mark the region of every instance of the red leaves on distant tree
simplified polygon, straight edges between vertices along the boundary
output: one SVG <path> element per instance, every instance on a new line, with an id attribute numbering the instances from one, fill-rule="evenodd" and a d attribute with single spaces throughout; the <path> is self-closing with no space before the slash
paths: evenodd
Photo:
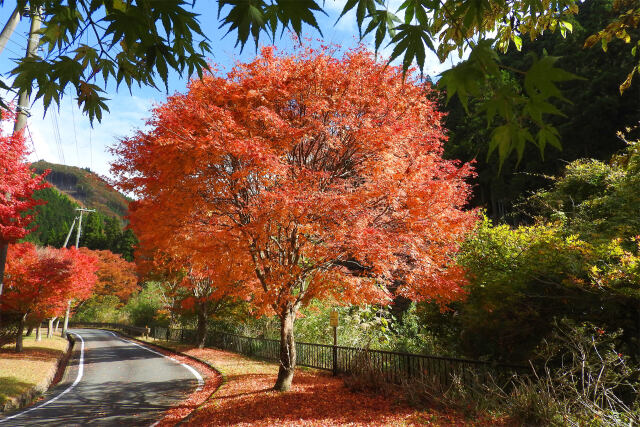
<path id="1" fill-rule="evenodd" d="M 13 135 L 9 135 L 3 132 L 0 125 L 0 245 L 11 243 L 28 235 L 27 226 L 32 222 L 33 216 L 24 214 L 35 206 L 43 202 L 32 199 L 32 195 L 34 191 L 45 188 L 50 185 L 43 180 L 47 172 L 41 175 L 36 175 L 29 169 L 29 165 L 26 161 L 27 151 L 24 137 L 22 132 Z M 11 114 L 3 123 L 12 119 Z M 4 117 L 8 115 L 7 111 L 3 113 Z"/>
<path id="2" fill-rule="evenodd" d="M 72 261 L 71 268 L 71 275 L 66 287 L 67 291 L 68 300 L 76 299 L 81 300 L 87 299 L 92 295 L 95 285 L 98 280 L 97 272 L 99 268 L 97 256 L 88 251 L 84 252 L 80 251 L 74 247 L 67 249 L 57 249 L 63 252 L 64 256 Z"/>
<path id="3" fill-rule="evenodd" d="M 143 245 L 183 253 L 190 257 L 217 257 L 220 250 L 233 255 L 235 279 L 221 284 L 249 299 L 262 313 L 276 313 L 281 320 L 281 351 L 280 370 L 275 389 L 289 389 L 295 363 L 293 326 L 298 310 L 315 297 L 343 302 L 387 302 L 390 296 L 387 288 L 393 285 L 398 293 L 415 300 L 451 301 L 463 297 L 464 273 L 453 261 L 459 242 L 476 221 L 476 213 L 462 210 L 468 198 L 471 167 L 442 159 L 444 135 L 440 122 L 442 115 L 428 96 L 430 88 L 396 67 L 389 67 L 364 49 L 351 50 L 338 59 L 335 52 L 302 49 L 294 56 L 278 55 L 274 48 L 266 48 L 252 63 L 239 65 L 224 77 L 212 75 L 191 82 L 187 95 L 176 95 L 154 109 L 149 130 L 123 141 L 115 151 L 120 160 L 113 167 L 123 189 L 137 193 L 140 198 L 131 208 L 131 224 Z"/>
<path id="4" fill-rule="evenodd" d="M 51 248 L 39 248 L 30 243 L 19 243 L 10 246 L 6 272 L 5 288 L 2 297 L 2 310 L 16 312 L 26 316 L 33 316 L 41 319 L 48 316 L 57 315 L 63 312 L 66 305 L 69 284 L 72 271 L 72 260 L 61 251 Z"/>
<path id="5" fill-rule="evenodd" d="M 95 258 L 97 270 L 97 281 L 93 289 L 93 295 L 99 296 L 112 295 L 117 296 L 122 304 L 126 303 L 130 297 L 138 288 L 138 283 L 135 264 L 127 261 L 119 254 L 115 254 L 108 250 L 92 250 L 85 248 L 80 248 L 79 252 Z"/>
<path id="6" fill-rule="evenodd" d="M 84 299 L 88 297 L 97 278 L 95 274 L 96 268 L 95 259 L 74 249 L 57 249 L 50 247 L 37 247 L 30 243 L 10 244 L 7 263 L 4 292 L 0 298 L 0 309 L 5 312 L 11 312 L 18 313 L 21 317 L 21 327 L 17 337 L 17 348 L 21 348 L 22 327 L 27 320 L 41 321 L 45 318 L 63 315 L 68 301 L 75 298 Z"/>

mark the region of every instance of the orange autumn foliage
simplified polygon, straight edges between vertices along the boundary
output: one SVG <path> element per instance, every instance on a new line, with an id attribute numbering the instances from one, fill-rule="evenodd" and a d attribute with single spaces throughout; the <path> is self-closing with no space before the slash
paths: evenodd
<path id="1" fill-rule="evenodd" d="M 115 254 L 108 250 L 91 250 L 87 248 L 80 248 L 79 251 L 95 258 L 97 269 L 96 273 L 97 277 L 97 281 L 93 289 L 93 295 L 97 296 L 112 295 L 117 296 L 121 303 L 125 303 L 138 288 L 138 283 L 135 264 L 127 261 L 119 254 Z"/>
<path id="2" fill-rule="evenodd" d="M 442 159 L 444 133 L 441 124 L 442 115 L 428 96 L 430 88 L 409 75 L 403 80 L 402 70 L 379 61 L 363 49 L 351 50 L 338 59 L 332 51 L 302 48 L 294 55 L 279 55 L 274 48 L 265 48 L 252 63 L 238 65 L 225 76 L 209 75 L 190 83 L 188 93 L 175 95 L 153 110 L 148 130 L 125 140 L 114 150 L 119 159 L 113 167 L 122 188 L 136 193 L 140 199 L 131 206 L 131 224 L 143 247 L 157 247 L 195 259 L 216 257 L 221 247 L 233 256 L 236 279 L 224 285 L 244 295 L 261 313 L 275 313 L 281 318 L 283 351 L 290 355 L 280 363 L 287 369 L 295 365 L 292 325 L 299 308 L 314 298 L 330 298 L 343 302 L 385 302 L 390 296 L 386 286 L 395 285 L 397 293 L 415 300 L 452 301 L 464 296 L 464 271 L 452 262 L 460 241 L 476 221 L 476 213 L 463 210 L 470 191 L 465 180 L 473 174 L 470 166 Z"/>
<path id="3" fill-rule="evenodd" d="M 50 247 L 37 247 L 31 243 L 19 243 L 10 246 L 6 274 L 6 286 L 3 294 L 0 299 L 2 311 L 14 312 L 32 320 L 40 321 L 47 317 L 59 316 L 63 314 L 70 299 L 85 299 L 89 297 L 97 278 L 95 274 L 97 268 L 93 257 L 74 249 L 58 249 Z"/>

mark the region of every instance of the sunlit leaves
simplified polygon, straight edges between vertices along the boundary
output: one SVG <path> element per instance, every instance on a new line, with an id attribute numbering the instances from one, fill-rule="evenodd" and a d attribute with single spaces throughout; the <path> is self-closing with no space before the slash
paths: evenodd
<path id="1" fill-rule="evenodd" d="M 95 258 L 97 270 L 96 269 L 97 279 L 93 291 L 93 295 L 102 297 L 107 296 L 117 296 L 121 303 L 125 303 L 133 293 L 139 289 L 137 284 L 136 267 L 132 262 L 127 262 L 121 255 L 115 254 L 108 250 L 91 250 L 87 248 L 80 248 L 80 252 L 91 257 Z"/>
<path id="2" fill-rule="evenodd" d="M 526 144 L 535 142 L 529 130 L 519 126 L 514 122 L 510 122 L 506 124 L 495 128 L 491 135 L 491 140 L 489 146 L 489 156 L 494 150 L 498 150 L 500 164 L 502 165 L 508 156 L 515 150 L 519 160 L 521 160 Z"/>
<path id="3" fill-rule="evenodd" d="M 554 66 L 559 58 L 550 56 L 543 56 L 541 59 L 534 60 L 533 64 L 526 73 L 524 81 L 524 87 L 528 95 L 531 97 L 541 96 L 545 98 L 555 97 L 560 99 L 564 99 L 561 92 L 558 88 L 555 83 L 580 78 L 577 76 Z"/>
<path id="4" fill-rule="evenodd" d="M 523 75 L 523 92 L 515 90 L 501 75 L 499 59 L 491 47 L 490 40 L 479 44 L 467 61 L 462 62 L 450 70 L 444 72 L 438 84 L 447 89 L 447 101 L 456 94 L 467 111 L 469 97 L 485 97 L 480 109 L 486 111 L 487 122 L 490 127 L 498 115 L 503 123 L 492 131 L 488 155 L 497 150 L 500 167 L 509 155 L 515 152 L 519 163 L 522 158 L 526 144 L 531 143 L 537 146 L 543 156 L 545 147 L 550 144 L 560 149 L 560 142 L 557 130 L 545 121 L 547 116 L 563 114 L 551 100 L 566 101 L 556 83 L 581 78 L 555 66 L 558 57 L 544 56 L 538 59 L 534 57 L 531 67 Z M 488 85 L 485 79 L 490 78 Z"/>
<path id="5" fill-rule="evenodd" d="M 636 29 L 640 26 L 640 2 L 637 0 L 624 1 L 614 2 L 614 10 L 620 12 L 619 16 L 603 29 L 597 33 L 590 36 L 585 40 L 584 47 L 591 47 L 600 42 L 603 50 L 607 51 L 608 44 L 612 41 L 617 39 L 627 44 L 632 44 L 631 55 L 639 59 L 638 64 L 630 70 L 624 82 L 621 83 L 619 89 L 621 94 L 630 87 L 633 78 L 640 65 L 640 58 L 637 54 L 637 48 L 640 44 L 640 39 L 632 40 L 631 30 Z"/>
<path id="6" fill-rule="evenodd" d="M 95 272 L 98 268 L 96 264 L 96 260 L 89 251 L 83 252 L 78 251 L 74 248 L 70 250 L 47 247 L 36 247 L 31 243 L 19 243 L 10 246 L 6 274 L 6 283 L 0 304 L 2 311 L 11 311 L 19 313 L 27 317 L 30 321 L 38 322 L 47 317 L 59 316 L 63 314 L 70 299 L 84 299 L 88 298 L 97 279 Z"/>
<path id="7" fill-rule="evenodd" d="M 451 69 L 442 73 L 438 84 L 447 89 L 447 100 L 450 100 L 456 93 L 466 111 L 467 108 L 469 96 L 480 96 L 480 91 L 483 86 L 484 80 L 489 76 L 495 78 L 499 78 L 500 72 L 497 53 L 491 48 L 492 40 L 485 40 L 477 44 L 479 45 L 471 53 L 469 59 L 460 63 Z"/>
<path id="8" fill-rule="evenodd" d="M 198 22 L 198 15 L 188 11 L 185 7 L 190 4 L 182 0 L 124 2 L 120 0 L 80 0 L 50 3 L 42 0 L 28 2 L 33 10 L 44 4 L 40 34 L 46 57 L 35 56 L 20 61 L 11 73 L 15 76 L 13 87 L 19 90 L 34 91 L 37 98 L 43 98 L 45 110 L 53 103 L 59 104 L 62 97 L 70 88 L 78 94 L 77 100 L 92 121 L 96 119 L 100 120 L 106 108 L 106 98 L 100 96 L 99 84 L 114 80 L 118 86 L 123 82 L 130 90 L 133 84 L 155 86 L 158 78 L 167 88 L 169 71 L 200 75 L 207 67 L 205 56 L 211 49 Z M 18 7 L 27 6 L 26 0 L 20 0 Z"/>
<path id="9" fill-rule="evenodd" d="M 498 80 L 500 67 L 495 52 L 496 48 L 505 52 L 511 43 L 520 51 L 524 35 L 534 39 L 545 31 L 559 29 L 563 36 L 574 29 L 567 17 L 578 12 L 576 0 L 561 0 L 550 4 L 529 0 L 521 0 L 514 2 L 492 2 L 485 0 L 446 1 L 422 0 L 404 0 L 395 11 L 389 9 L 389 4 L 381 0 L 346 0 L 338 19 L 344 19 L 348 12 L 354 12 L 361 38 L 373 33 L 376 53 L 387 39 L 392 49 L 389 62 L 400 58 L 405 73 L 414 63 L 423 71 L 428 49 L 436 53 L 440 61 L 445 61 L 454 50 L 462 57 L 466 51 L 471 53 L 469 59 L 443 75 L 439 85 L 446 87 L 448 98 L 457 95 L 466 109 L 469 97 L 478 96 L 489 80 Z M 295 10 L 284 9 L 277 1 L 223 0 L 219 4 L 233 6 L 224 22 L 230 29 L 238 29 L 239 41 L 244 46 L 251 31 L 257 44 L 261 28 L 270 30 L 274 38 L 276 26 L 291 27 L 299 34 L 301 26 L 293 25 L 292 17 L 296 17 L 313 28 L 320 30 L 313 16 L 314 12 L 321 10 L 315 2 L 298 2 Z M 566 80 L 569 76 L 560 76 L 560 71 L 551 68 L 548 60 L 544 60 L 532 70 L 521 70 L 527 77 L 527 91 L 510 99 L 508 92 L 502 91 L 500 99 L 487 114 L 491 121 L 498 113 L 507 123 L 513 119 L 515 109 L 504 106 L 513 105 L 530 104 L 525 110 L 539 125 L 545 127 L 544 114 L 557 114 L 551 105 L 540 100 L 528 100 L 523 98 L 535 96 L 545 100 L 550 97 L 564 99 L 553 82 Z M 530 139 L 517 137 L 510 151 L 521 153 L 522 141 Z M 528 135 L 520 119 L 508 125 L 522 128 L 515 135 Z M 553 72 L 549 79 L 540 76 L 545 72 Z M 496 131 L 495 135 L 507 135 L 513 132 Z M 485 38 L 492 32 L 496 33 L 496 39 Z M 507 112 L 511 117 L 501 115 Z"/>
<path id="10" fill-rule="evenodd" d="M 301 307 L 312 298 L 339 297 L 343 301 L 379 301 L 385 299 L 385 285 L 397 273 L 406 278 L 406 285 L 398 291 L 414 299 L 452 300 L 461 296 L 462 272 L 450 263 L 455 243 L 474 222 L 474 214 L 462 211 L 469 189 L 464 180 L 470 173 L 469 165 L 459 166 L 440 157 L 443 133 L 434 103 L 424 96 L 424 86 L 397 67 L 390 67 L 362 49 L 348 52 L 342 59 L 322 51 L 316 52 L 305 46 L 294 56 L 278 55 L 271 49 L 264 49 L 260 57 L 223 77 L 211 76 L 191 85 L 189 94 L 174 97 L 154 111 L 154 129 L 121 142 L 114 172 L 120 176 L 120 185 L 141 196 L 132 208 L 131 223 L 142 245 L 185 255 L 191 262 L 233 253 L 233 261 L 224 262 L 235 282 L 246 284 L 242 293 L 260 313 L 279 311 L 290 304 Z M 164 215 L 164 206 L 172 205 L 172 216 Z M 284 83 L 281 78 L 283 72 L 290 76 Z M 407 259 L 424 260 L 407 264 Z M 317 82 L 309 91 L 309 81 Z"/>

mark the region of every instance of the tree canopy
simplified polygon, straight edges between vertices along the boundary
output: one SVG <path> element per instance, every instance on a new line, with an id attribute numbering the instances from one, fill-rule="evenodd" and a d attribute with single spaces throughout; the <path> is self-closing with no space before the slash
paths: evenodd
<path id="1" fill-rule="evenodd" d="M 225 76 L 211 75 L 191 82 L 188 94 L 171 96 L 166 104 L 154 108 L 149 130 L 123 140 L 114 153 L 120 158 L 112 168 L 122 188 L 140 196 L 131 209 L 131 224 L 143 247 L 154 247 L 208 266 L 207 259 L 233 253 L 233 264 L 218 261 L 218 269 L 230 269 L 231 279 L 215 283 L 249 300 L 258 313 L 275 313 L 282 322 L 282 368 L 277 387 L 288 390 L 295 365 L 292 325 L 299 309 L 313 298 L 333 299 L 340 302 L 383 302 L 391 296 L 388 288 L 413 299 L 446 302 L 463 297 L 464 272 L 453 263 L 457 245 L 476 220 L 475 212 L 463 210 L 469 191 L 470 165 L 441 159 L 444 135 L 440 123 L 442 116 L 427 95 L 431 89 L 403 72 L 401 68 L 387 66 L 362 49 L 351 50 L 339 59 L 331 52 L 303 47 L 294 55 L 279 55 L 274 48 L 265 48 L 253 62 L 239 65 Z"/>
<path id="2" fill-rule="evenodd" d="M 572 15 L 578 12 L 580 3 L 576 0 L 537 1 L 533 0 L 467 1 L 405 0 L 393 11 L 385 0 L 346 0 L 341 18 L 354 9 L 361 36 L 374 32 L 377 51 L 387 39 L 392 47 L 391 60 L 401 57 L 405 73 L 414 61 L 423 70 L 427 49 L 432 50 L 444 62 L 455 51 L 462 58 L 468 53 L 468 58 L 441 76 L 440 84 L 447 88 L 448 97 L 457 96 L 466 107 L 468 96 L 478 96 L 485 87 L 484 82 L 492 82 L 494 89 L 486 110 L 488 124 L 498 115 L 502 120 L 492 132 L 490 150 L 497 150 L 501 163 L 514 151 L 520 159 L 527 144 L 532 143 L 542 150 L 549 144 L 558 145 L 557 130 L 547 118 L 559 113 L 552 101 L 565 99 L 557 84 L 577 77 L 556 66 L 557 58 L 550 56 L 536 57 L 527 69 L 518 70 L 524 77 L 524 92 L 514 93 L 498 79 L 501 69 L 505 69 L 496 52 L 504 52 L 512 45 L 519 50 L 525 38 L 534 39 L 546 31 L 560 31 L 563 35 L 573 30 Z M 147 0 L 78 0 L 59 2 L 44 0 L 18 0 L 20 10 L 28 4 L 32 12 L 41 11 L 43 22 L 41 43 L 47 54 L 22 59 L 12 72 L 16 76 L 13 87 L 19 90 L 35 91 L 36 98 L 42 98 L 46 108 L 53 102 L 59 102 L 67 87 L 75 89 L 77 101 L 90 118 L 99 120 L 108 108 L 100 82 L 114 81 L 119 85 L 124 82 L 130 89 L 133 84 L 156 86 L 160 82 L 167 86 L 169 69 L 188 76 L 195 73 L 201 76 L 206 67 L 205 56 L 212 49 L 199 23 L 198 15 L 188 10 L 189 4 L 182 0 L 155 1 Z M 325 12 L 318 0 L 218 0 L 221 25 L 237 35 L 238 41 L 243 47 L 251 36 L 257 45 L 261 34 L 266 32 L 274 40 L 279 29 L 290 29 L 300 35 L 305 24 L 322 32 L 316 16 Z M 636 0 L 618 0 L 614 5 L 619 15 L 603 29 L 586 40 L 588 47 L 599 41 L 605 49 L 614 38 L 633 46 L 630 53 L 635 59 L 638 40 L 631 31 L 640 24 L 640 3 Z M 636 60 L 619 90 L 627 90 L 637 69 Z"/>
<path id="3" fill-rule="evenodd" d="M 69 300 L 74 298 L 83 299 L 88 298 L 97 279 L 96 272 L 98 268 L 95 258 L 90 254 L 79 252 L 75 248 L 70 250 L 47 247 L 37 247 L 30 243 L 19 243 L 10 246 L 7 265 L 6 286 L 4 292 L 0 297 L 0 308 L 2 312 L 17 313 L 20 317 L 20 326 L 17 332 L 16 347 L 19 352 L 22 348 L 22 335 L 25 322 L 40 323 L 45 317 L 55 317 L 63 314 Z"/>
<path id="4" fill-rule="evenodd" d="M 26 160 L 28 154 L 23 133 L 8 135 L 4 130 L 0 130 L 0 245 L 6 245 L 26 236 L 29 231 L 27 227 L 34 219 L 33 215 L 28 215 L 29 211 L 41 202 L 33 199 L 33 192 L 38 191 L 49 186 L 44 180 L 44 175 L 33 175 Z M 1 123 L 5 125 L 11 121 L 12 115 L 5 115 L 5 120 Z"/>

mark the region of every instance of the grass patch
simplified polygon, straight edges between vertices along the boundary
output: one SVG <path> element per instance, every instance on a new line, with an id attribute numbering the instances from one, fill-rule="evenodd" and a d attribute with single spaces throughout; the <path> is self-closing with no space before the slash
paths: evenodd
<path id="1" fill-rule="evenodd" d="M 43 338 L 41 342 L 36 342 L 34 336 L 24 337 L 24 351 L 16 354 L 13 344 L 0 348 L 0 406 L 12 398 L 16 397 L 39 385 L 46 379 L 55 374 L 58 358 L 64 354 L 68 344 L 67 340 L 58 336 L 47 339 Z"/>

